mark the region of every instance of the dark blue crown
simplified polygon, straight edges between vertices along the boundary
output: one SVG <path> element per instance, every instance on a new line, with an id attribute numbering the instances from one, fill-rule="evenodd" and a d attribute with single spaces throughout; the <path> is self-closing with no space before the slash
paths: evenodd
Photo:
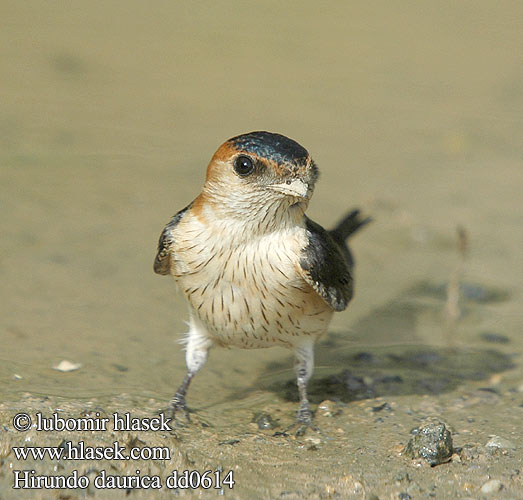
<path id="1" fill-rule="evenodd" d="M 269 159 L 279 164 L 284 163 L 293 163 L 299 165 L 304 164 L 309 156 L 307 150 L 293 140 L 280 134 L 263 131 L 257 131 L 238 136 L 230 139 L 226 142 L 232 143 L 236 149 L 243 152 L 252 153 L 260 157 Z"/>

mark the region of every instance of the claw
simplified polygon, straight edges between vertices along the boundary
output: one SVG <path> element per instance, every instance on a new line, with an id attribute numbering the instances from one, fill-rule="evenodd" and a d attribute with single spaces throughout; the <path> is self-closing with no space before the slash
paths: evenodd
<path id="1" fill-rule="evenodd" d="M 181 414 L 185 418 L 186 422 L 191 423 L 190 415 L 184 397 L 180 397 L 177 393 L 173 399 L 165 410 L 161 410 L 161 413 L 164 413 L 167 417 L 171 419 L 171 422 L 176 422 L 180 426 L 184 427 L 184 423 L 180 421 L 179 417 Z"/>
<path id="2" fill-rule="evenodd" d="M 295 433 L 296 437 L 300 437 L 305 435 L 309 429 L 315 432 L 320 432 L 319 428 L 313 423 L 313 415 L 308 405 L 305 406 L 307 407 L 301 406 L 297 413 L 296 420 L 292 427 L 298 427 Z"/>
<path id="3" fill-rule="evenodd" d="M 313 414 L 309 407 L 308 402 L 305 401 L 301 404 L 296 416 L 295 422 L 283 431 L 277 431 L 274 436 L 288 437 L 292 432 L 297 437 L 304 436 L 307 432 L 309 430 L 319 433 L 320 429 L 313 423 Z"/>
<path id="4" fill-rule="evenodd" d="M 307 434 L 307 430 L 311 430 L 317 433 L 321 432 L 319 428 L 311 422 L 305 423 L 297 420 L 283 431 L 279 431 L 274 434 L 275 437 L 287 437 L 291 434 L 293 434 L 297 437 L 301 437 Z"/>
<path id="5" fill-rule="evenodd" d="M 167 409 L 168 416 L 169 416 L 174 419 L 177 415 L 183 415 L 188 422 L 190 422 L 190 416 L 189 411 L 185 403 L 180 404 L 176 404 L 176 405 L 171 403 Z"/>

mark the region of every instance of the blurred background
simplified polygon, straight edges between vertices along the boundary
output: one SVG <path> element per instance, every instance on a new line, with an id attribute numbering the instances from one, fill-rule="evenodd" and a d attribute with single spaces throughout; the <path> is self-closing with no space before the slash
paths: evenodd
<path id="1" fill-rule="evenodd" d="M 461 270 L 470 306 L 453 339 L 458 345 L 481 346 L 480 332 L 493 331 L 508 337 L 521 330 L 523 169 L 523 5 L 520 1 L 288 2 L 123 2 L 57 2 L 0 0 L 0 343 L 0 397 L 15 400 L 24 393 L 83 398 L 129 394 L 167 401 L 185 372 L 184 355 L 177 341 L 189 315 L 171 280 L 152 273 L 158 235 L 169 218 L 199 194 L 208 161 L 219 145 L 231 136 L 255 130 L 277 131 L 302 143 L 314 157 L 322 173 L 308 215 L 327 227 L 352 207 L 360 207 L 376 220 L 353 240 L 357 264 L 357 295 L 349 310 L 336 316 L 331 328 L 337 352 L 379 349 L 392 345 L 444 344 L 445 288 L 463 259 L 457 250 L 456 226 L 465 227 L 470 251 Z M 270 374 L 269 363 L 280 362 L 285 378 L 293 379 L 289 354 L 279 348 L 254 352 L 216 350 L 191 389 L 190 404 L 199 408 L 258 390 Z M 330 358 L 328 341 L 319 352 L 318 370 L 342 366 Z M 76 372 L 60 373 L 51 368 L 63 359 L 82 366 Z M 521 352 L 522 342 L 515 334 L 510 349 Z"/>

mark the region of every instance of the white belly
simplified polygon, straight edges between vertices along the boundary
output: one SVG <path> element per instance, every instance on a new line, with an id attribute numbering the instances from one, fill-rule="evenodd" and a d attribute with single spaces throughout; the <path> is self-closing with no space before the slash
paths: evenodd
<path id="1" fill-rule="evenodd" d="M 219 344 L 246 348 L 269 347 L 275 345 L 295 346 L 305 336 L 319 336 L 325 333 L 333 311 L 299 275 L 299 252 L 305 241 L 304 228 L 297 227 L 262 236 L 258 236 L 240 244 L 231 237 L 215 237 L 207 231 L 187 230 L 180 231 L 174 261 L 173 274 L 194 312 L 205 326 L 211 339 Z"/>

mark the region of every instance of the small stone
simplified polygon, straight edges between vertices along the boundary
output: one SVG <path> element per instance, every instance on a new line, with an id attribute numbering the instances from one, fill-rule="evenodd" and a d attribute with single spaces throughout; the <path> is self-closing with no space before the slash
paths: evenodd
<path id="1" fill-rule="evenodd" d="M 54 369 L 61 372 L 69 372 L 77 370 L 81 368 L 83 366 L 79 363 L 75 363 L 67 360 L 63 360 L 58 364 L 52 367 Z"/>
<path id="2" fill-rule="evenodd" d="M 256 424 L 260 430 L 275 429 L 278 425 L 271 416 L 270 414 L 262 412 L 263 413 L 256 413 L 253 418 L 252 422 Z"/>
<path id="3" fill-rule="evenodd" d="M 438 465 L 449 461 L 453 453 L 453 445 L 451 433 L 442 422 L 435 421 L 430 423 L 425 424 L 411 431 L 412 436 L 404 450 L 405 454 L 413 459 L 418 458 L 422 458 L 432 466 Z"/>
<path id="4" fill-rule="evenodd" d="M 471 444 L 465 444 L 461 449 L 459 452 L 462 461 L 470 461 L 479 457 L 479 452 L 475 445 Z"/>
<path id="5" fill-rule="evenodd" d="M 225 440 L 218 443 L 220 446 L 223 445 L 230 445 L 232 446 L 237 444 L 241 442 L 240 441 L 239 439 L 228 439 L 230 440 Z"/>
<path id="6" fill-rule="evenodd" d="M 321 444 L 321 439 L 313 437 L 308 437 L 304 439 L 308 444 L 312 445 L 317 446 Z"/>
<path id="7" fill-rule="evenodd" d="M 496 479 L 492 479 L 483 484 L 481 488 L 481 492 L 486 494 L 490 494 L 495 493 L 499 491 L 503 488 L 501 481 Z"/>
<path id="8" fill-rule="evenodd" d="M 317 412 L 318 416 L 330 418 L 341 413 L 341 410 L 337 407 L 336 403 L 330 400 L 325 400 L 319 404 Z"/>
<path id="9" fill-rule="evenodd" d="M 392 407 L 389 405 L 390 404 L 386 402 L 378 406 L 372 407 L 372 410 L 370 410 L 374 413 L 381 412 L 379 411 L 385 410 L 389 412 L 392 411 Z"/>
<path id="10" fill-rule="evenodd" d="M 498 436 L 492 436 L 490 440 L 485 444 L 486 448 L 491 450 L 496 449 L 508 449 L 515 450 L 516 448 L 515 444 L 509 440 Z"/>

